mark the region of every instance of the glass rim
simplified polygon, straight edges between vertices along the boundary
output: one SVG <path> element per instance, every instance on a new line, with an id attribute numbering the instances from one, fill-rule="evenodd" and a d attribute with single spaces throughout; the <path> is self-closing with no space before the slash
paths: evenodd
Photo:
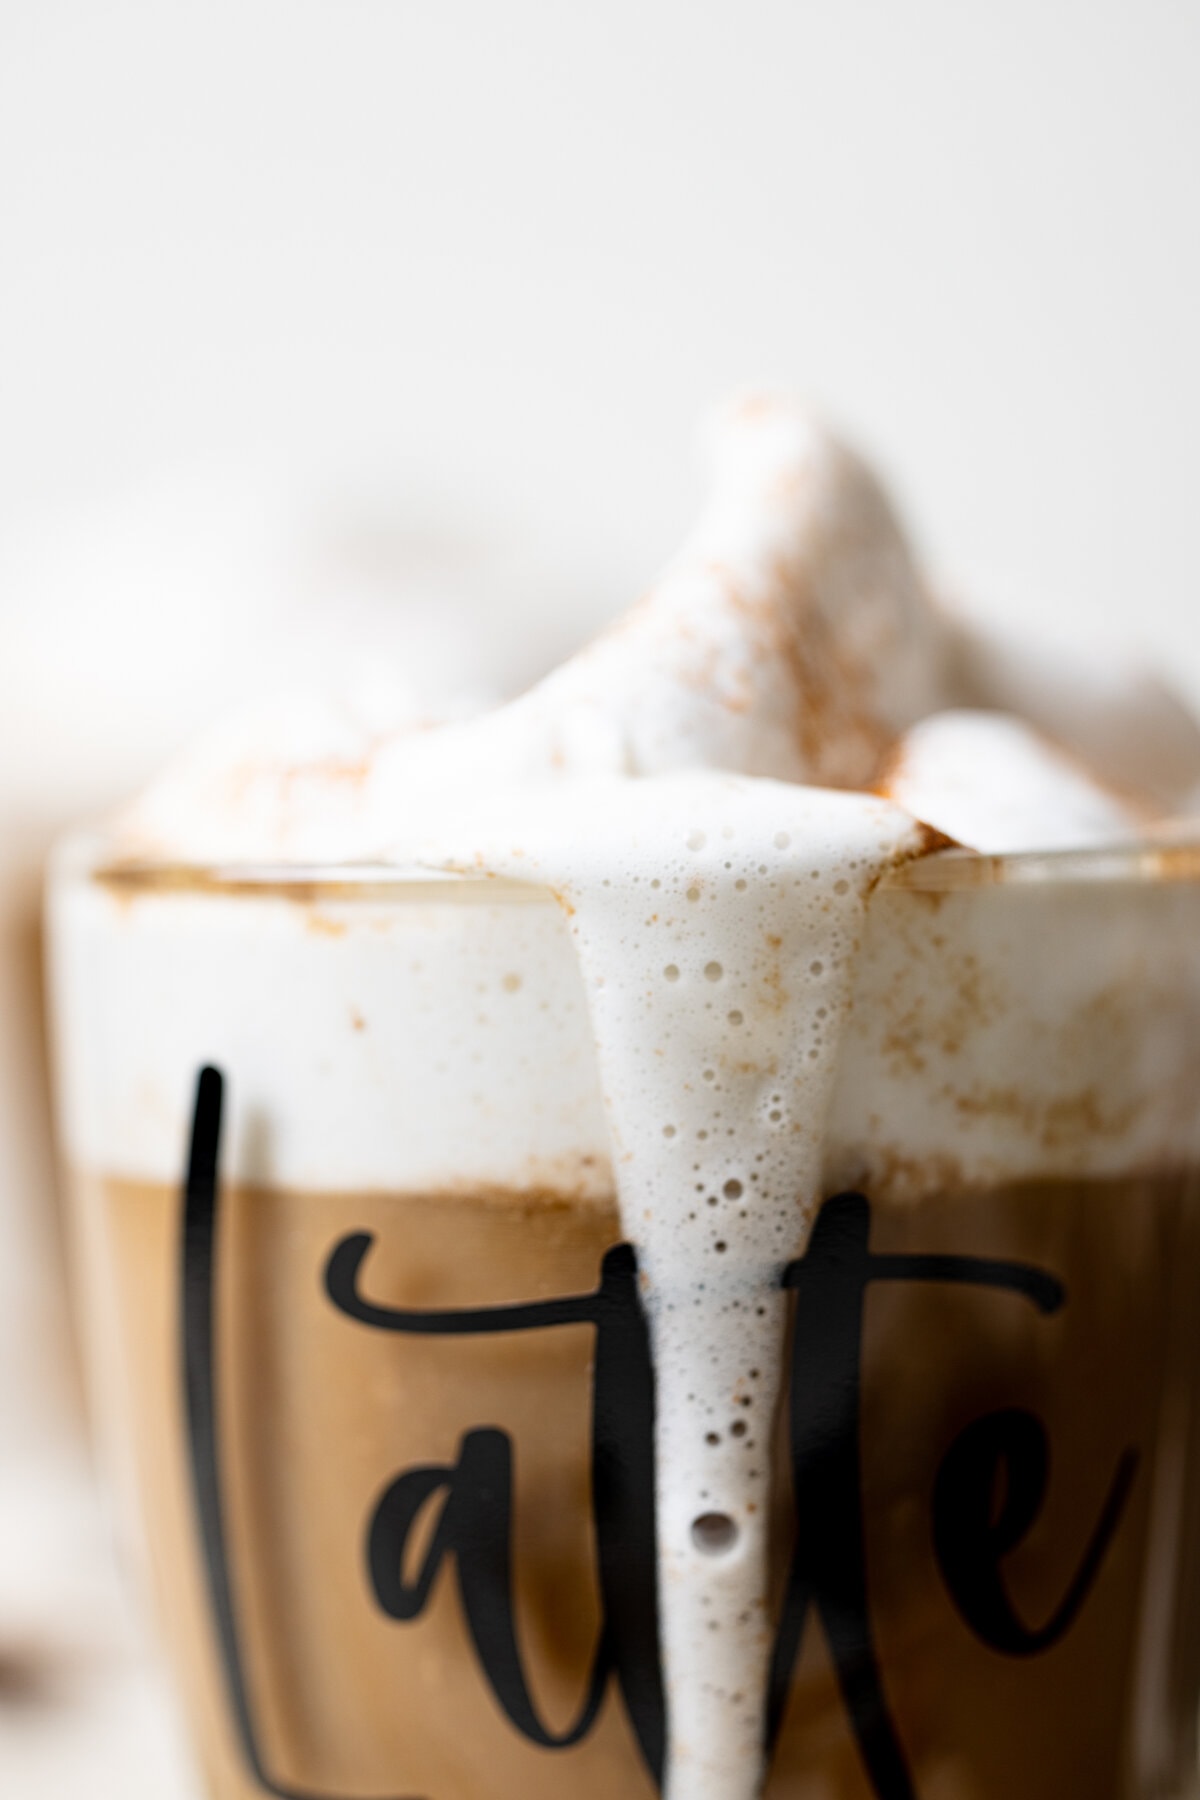
<path id="1" fill-rule="evenodd" d="M 520 903 L 553 898 L 549 885 L 481 873 L 371 862 L 305 862 L 112 858 L 94 854 L 70 861 L 69 870 L 122 895 L 183 893 L 304 900 L 480 900 Z M 1200 831 L 1195 837 L 1151 839 L 1079 849 L 985 853 L 954 846 L 903 861 L 885 872 L 877 889 L 937 894 L 1016 886 L 1149 885 L 1200 881 Z"/>

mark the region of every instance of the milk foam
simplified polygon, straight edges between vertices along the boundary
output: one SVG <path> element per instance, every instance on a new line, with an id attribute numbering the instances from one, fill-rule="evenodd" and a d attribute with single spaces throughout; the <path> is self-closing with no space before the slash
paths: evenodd
<path id="1" fill-rule="evenodd" d="M 828 1177 L 829 1139 L 868 895 L 884 875 L 946 834 L 986 851 L 1119 840 L 1137 832 L 1146 807 L 1109 791 L 1066 753 L 1105 733 L 1086 699 L 1063 707 L 1065 752 L 1017 721 L 946 709 L 981 698 L 964 633 L 932 604 L 886 498 L 866 468 L 791 405 L 763 396 L 733 406 L 715 435 L 715 494 L 696 532 L 650 594 L 614 629 L 514 704 L 471 720 L 372 738 L 342 728 L 267 756 L 237 732 L 187 760 L 130 811 L 119 840 L 125 854 L 201 860 L 349 859 L 498 875 L 554 891 L 566 913 L 582 971 L 624 1230 L 638 1250 L 658 1378 L 657 1482 L 663 1646 L 669 1705 L 667 1800 L 752 1800 L 760 1792 L 768 1641 L 766 1553 L 769 1424 L 778 1395 L 785 1321 L 780 1272 L 799 1252 Z M 1173 719 L 1165 758 L 1155 759 L 1153 707 L 1137 740 L 1145 768 L 1170 765 L 1153 798 L 1187 787 L 1200 771 Z"/>
<path id="2" fill-rule="evenodd" d="M 1017 718 L 997 713 L 954 711 L 932 715 L 907 732 L 876 783 L 877 790 L 953 839 L 996 854 L 1037 850 L 1060 850 L 1134 841 L 1142 812 L 1099 785 L 1080 765 Z"/>
<path id="3" fill-rule="evenodd" d="M 474 841 L 487 867 L 553 888 L 568 909 L 587 988 L 625 1233 L 637 1247 L 656 1370 L 660 1593 L 670 1736 L 668 1794 L 695 1800 L 749 1800 L 759 1789 L 771 1627 L 767 1606 L 769 1435 L 780 1388 L 786 1311 L 780 1271 L 801 1249 L 821 1194 L 825 1132 L 867 894 L 883 867 L 924 847 L 924 834 L 905 813 L 882 801 L 764 781 L 696 774 L 529 795 Z M 579 809 L 595 826 L 579 834 Z"/>

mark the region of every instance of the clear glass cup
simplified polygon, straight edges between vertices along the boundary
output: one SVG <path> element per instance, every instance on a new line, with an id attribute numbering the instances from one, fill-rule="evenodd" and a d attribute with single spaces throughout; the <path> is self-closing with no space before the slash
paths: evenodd
<path id="1" fill-rule="evenodd" d="M 401 876 L 378 869 L 212 869 L 106 864 L 103 844 L 67 847 L 51 877 L 50 920 L 59 1111 L 95 1407 L 214 1800 L 274 1793 L 335 1800 L 649 1799 L 661 1780 L 666 1705 L 656 1649 L 652 1359 L 616 1204 L 583 988 L 562 916 L 548 893 L 505 883 Z M 781 1416 L 759 1420 L 750 1393 L 733 1396 L 727 1429 L 755 1443 L 777 1543 L 768 1800 L 1180 1799 L 1194 1794 L 1200 1661 L 1197 1369 L 1200 1365 L 1200 850 L 1180 847 L 1003 860 L 948 853 L 908 865 L 873 894 L 826 1147 L 827 1195 L 810 1237 L 778 1272 L 795 1299 Z"/>

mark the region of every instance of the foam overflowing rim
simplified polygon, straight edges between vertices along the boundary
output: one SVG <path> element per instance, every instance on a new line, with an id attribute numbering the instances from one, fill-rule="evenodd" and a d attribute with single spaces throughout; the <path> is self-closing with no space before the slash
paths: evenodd
<path id="1" fill-rule="evenodd" d="M 64 872 L 76 873 L 120 894 L 202 893 L 311 900 L 348 899 L 377 901 L 440 900 L 541 903 L 550 898 L 549 889 L 479 873 L 458 874 L 415 866 L 407 868 L 377 863 L 194 862 L 105 857 L 93 842 L 85 853 L 77 840 Z M 948 893 L 996 887 L 1095 884 L 1119 885 L 1200 881 L 1200 838 L 1183 841 L 1144 840 L 1134 844 L 1083 849 L 987 854 L 956 847 L 944 849 L 902 863 L 884 875 L 880 888 L 929 893 Z"/>

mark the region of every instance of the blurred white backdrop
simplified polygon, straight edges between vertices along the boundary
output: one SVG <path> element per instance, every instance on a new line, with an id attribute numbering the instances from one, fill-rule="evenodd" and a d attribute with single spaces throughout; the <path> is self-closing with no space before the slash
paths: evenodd
<path id="1" fill-rule="evenodd" d="M 1200 481 L 1200 7 L 1195 0 L 736 0 L 608 0 L 602 5 L 480 0 L 5 0 L 0 7 L 0 1323 L 0 1423 L 11 1446 L 63 1409 L 48 1361 L 19 1350 L 53 1313 L 53 1288 L 28 1278 L 47 1258 L 49 1165 L 37 1025 L 34 923 L 39 863 L 54 831 L 133 785 L 216 704 L 322 662 L 334 605 L 386 645 L 405 588 L 469 619 L 457 641 L 512 681 L 636 593 L 686 525 L 700 489 L 691 449 L 697 415 L 733 385 L 768 380 L 806 389 L 885 465 L 932 563 L 1015 617 L 1070 634 L 1123 631 L 1200 698 L 1195 492 Z"/>
<path id="2" fill-rule="evenodd" d="M 688 449 L 696 413 L 733 383 L 775 379 L 810 390 L 892 470 L 937 561 L 1010 584 L 1014 609 L 1078 621 L 1121 615 L 1200 684 L 1200 643 L 1187 629 L 1196 575 L 1190 505 L 1200 467 L 1199 9 L 1194 0 L 1008 0 L 1002 8 L 929 0 L 608 0 L 600 7 L 541 0 L 217 0 L 168 8 L 149 0 L 10 0 L 0 15 L 0 505 L 9 517 L 102 496 L 175 466 L 257 456 L 337 458 L 383 470 L 414 501 L 572 552 L 585 600 L 613 604 L 652 569 L 686 520 L 696 487 Z"/>

